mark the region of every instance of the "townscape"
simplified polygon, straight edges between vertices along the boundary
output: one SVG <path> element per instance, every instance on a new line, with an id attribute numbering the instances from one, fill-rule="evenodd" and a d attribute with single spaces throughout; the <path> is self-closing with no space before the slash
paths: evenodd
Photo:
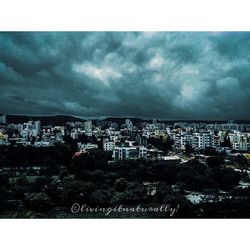
<path id="1" fill-rule="evenodd" d="M 0 211 L 1 217 L 72 217 L 76 216 L 87 217 L 105 217 L 103 213 L 90 214 L 86 213 L 78 215 L 70 214 L 70 206 L 76 202 L 90 206 L 109 207 L 120 205 L 133 206 L 139 204 L 143 206 L 158 206 L 162 204 L 179 205 L 179 210 L 175 217 L 191 218 L 208 217 L 222 218 L 227 217 L 249 217 L 250 168 L 250 124 L 246 121 L 177 121 L 145 120 L 134 118 L 114 118 L 86 120 L 68 117 L 58 122 L 56 117 L 49 122 L 43 119 L 31 118 L 24 122 L 17 122 L 13 117 L 8 121 L 8 115 L 1 115 L 0 120 L 0 178 L 1 198 Z M 114 217 L 168 217 L 162 213 L 130 214 L 113 214 Z"/>

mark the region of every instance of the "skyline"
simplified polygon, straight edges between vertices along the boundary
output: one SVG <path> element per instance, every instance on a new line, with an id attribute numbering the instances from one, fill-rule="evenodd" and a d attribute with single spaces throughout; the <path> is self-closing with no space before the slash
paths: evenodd
<path id="1" fill-rule="evenodd" d="M 250 119 L 250 113 L 248 107 L 248 102 L 250 95 L 250 75 L 248 71 L 250 64 L 250 58 L 248 54 L 250 47 L 250 33 L 244 32 L 115 32 L 0 32 L 0 82 L 2 95 L 0 113 L 35 116 L 54 115 L 67 115 L 85 118 L 126 117 L 136 117 L 144 119 L 155 118 L 161 120 L 235 120 Z"/>
<path id="2" fill-rule="evenodd" d="M 136 120 L 146 121 L 155 120 L 158 122 L 198 122 L 196 123 L 203 122 L 222 122 L 229 123 L 236 122 L 234 123 L 241 122 L 239 123 L 246 122 L 250 122 L 250 120 L 248 119 L 167 119 L 161 118 L 157 119 L 153 117 L 146 118 L 140 117 L 123 116 L 117 117 L 113 116 L 99 117 L 85 117 L 70 115 L 59 114 L 51 115 L 36 115 L 16 114 L 8 114 L 0 113 L 0 116 L 6 116 L 6 119 L 11 117 L 11 120 L 16 118 L 20 118 L 24 119 L 27 118 L 31 119 L 54 118 L 59 117 L 76 119 L 88 121 L 97 120 L 123 120 L 127 119 Z"/>

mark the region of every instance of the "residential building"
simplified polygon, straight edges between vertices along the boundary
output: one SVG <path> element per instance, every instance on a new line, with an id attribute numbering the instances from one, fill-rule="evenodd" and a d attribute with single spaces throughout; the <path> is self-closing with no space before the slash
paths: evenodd
<path id="1" fill-rule="evenodd" d="M 137 146 L 130 147 L 122 146 L 116 146 L 115 148 L 114 146 L 113 154 L 112 156 L 115 161 L 121 160 L 138 159 L 144 158 L 145 160 L 147 157 L 147 150 L 145 147 Z"/>
<path id="2" fill-rule="evenodd" d="M 84 124 L 84 128 L 85 132 L 92 132 L 92 122 L 90 119 L 89 121 L 85 121 Z"/>
<path id="3" fill-rule="evenodd" d="M 106 151 L 113 151 L 113 150 L 115 146 L 115 142 L 113 141 L 108 141 L 110 140 L 106 138 L 104 139 L 103 140 L 103 150 Z"/>

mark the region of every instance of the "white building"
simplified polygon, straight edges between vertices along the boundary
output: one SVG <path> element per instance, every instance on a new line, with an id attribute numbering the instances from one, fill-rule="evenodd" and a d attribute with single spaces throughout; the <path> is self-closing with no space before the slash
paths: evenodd
<path id="1" fill-rule="evenodd" d="M 6 115 L 0 115 L 0 123 L 7 123 L 7 120 Z"/>
<path id="2" fill-rule="evenodd" d="M 48 141 L 35 141 L 34 144 L 35 147 L 49 147 L 50 146 L 50 142 Z"/>
<path id="3" fill-rule="evenodd" d="M 34 121 L 36 122 L 30 121 L 28 123 L 24 123 L 19 126 L 19 132 L 22 137 L 26 138 L 32 136 L 36 137 L 37 136 L 41 133 L 41 122 L 39 121 Z"/>
<path id="4" fill-rule="evenodd" d="M 92 132 L 92 121 L 91 120 L 89 121 L 85 121 L 84 124 L 84 128 L 85 132 Z"/>
<path id="5" fill-rule="evenodd" d="M 234 150 L 243 151 L 250 151 L 250 142 L 236 142 L 232 144 Z"/>
<path id="6" fill-rule="evenodd" d="M 232 145 L 232 147 L 234 150 L 245 151 L 249 151 L 250 149 L 250 134 L 248 133 L 243 133 L 238 131 L 234 131 L 234 132 L 228 134 L 229 139 Z"/>
<path id="7" fill-rule="evenodd" d="M 198 148 L 205 149 L 207 147 L 214 147 L 214 145 L 213 134 L 210 132 L 206 132 L 202 133 L 194 133 L 192 137 L 192 147 L 194 148 Z"/>
<path id="8" fill-rule="evenodd" d="M 147 157 L 147 148 L 143 146 L 139 146 L 139 158 L 142 159 L 146 159 Z"/>
<path id="9" fill-rule="evenodd" d="M 103 142 L 103 147 L 104 151 L 113 151 L 113 150 L 115 146 L 115 142 L 113 141 L 109 141 L 108 139 L 104 139 Z"/>
<path id="10" fill-rule="evenodd" d="M 77 142 L 78 150 L 87 150 L 94 149 L 98 149 L 98 145 L 97 144 L 93 144 L 89 143 L 83 144 L 80 142 L 78 144 Z"/>
<path id="11" fill-rule="evenodd" d="M 37 120 L 39 121 L 36 121 L 34 122 L 35 128 L 37 135 L 41 133 L 41 121 Z"/>
<path id="12" fill-rule="evenodd" d="M 181 137 L 181 142 L 180 140 L 181 147 L 187 146 L 185 145 L 188 144 L 190 145 L 192 140 L 192 135 L 190 134 L 182 134 Z"/>
<path id="13" fill-rule="evenodd" d="M 114 146 L 113 154 L 112 156 L 115 161 L 121 160 L 138 159 L 146 159 L 147 157 L 147 148 L 142 146 L 127 147 L 121 146 L 116 146 L 115 148 Z"/>
<path id="14" fill-rule="evenodd" d="M 130 129 L 134 128 L 133 127 L 133 125 L 132 121 L 129 120 L 131 119 L 126 119 L 125 123 L 127 128 Z"/>

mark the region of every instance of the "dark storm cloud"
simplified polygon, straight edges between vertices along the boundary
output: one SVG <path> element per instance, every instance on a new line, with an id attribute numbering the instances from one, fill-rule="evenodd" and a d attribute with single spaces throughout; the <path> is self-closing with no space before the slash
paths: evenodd
<path id="1" fill-rule="evenodd" d="M 0 83 L 1 89 L 0 112 L 5 113 L 41 115 L 66 114 L 84 117 L 125 116 L 136 117 L 174 119 L 250 119 L 249 107 L 250 87 L 250 33 L 189 33 L 175 32 L 143 33 L 131 32 L 127 33 L 115 32 L 111 33 L 95 32 L 88 32 L 60 33 L 55 32 L 7 33 L 1 32 L 0 37 Z"/>

